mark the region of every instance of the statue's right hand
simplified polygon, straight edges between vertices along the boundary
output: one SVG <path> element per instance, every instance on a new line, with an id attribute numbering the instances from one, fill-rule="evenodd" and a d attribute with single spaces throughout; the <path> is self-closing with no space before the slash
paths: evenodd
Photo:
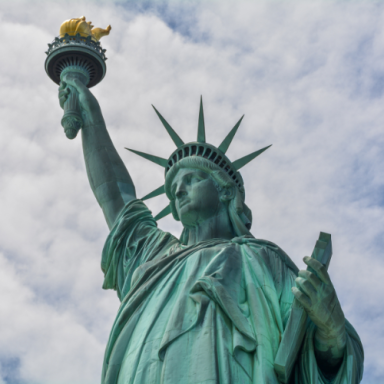
<path id="1" fill-rule="evenodd" d="M 64 108 L 65 101 L 66 101 L 71 91 L 71 86 L 78 92 L 79 96 L 80 107 L 83 113 L 82 114 L 85 120 L 84 123 L 90 123 L 98 121 L 102 117 L 100 108 L 98 102 L 94 96 L 86 86 L 77 78 L 68 73 L 61 82 L 59 88 L 59 93 L 58 95 L 61 108 Z"/>
<path id="2" fill-rule="evenodd" d="M 60 82 L 60 85 L 58 90 L 58 94 L 60 105 L 60 106 L 63 110 L 64 108 L 65 101 L 66 101 L 69 94 L 69 88 L 67 88 L 66 83 L 62 82 Z"/>

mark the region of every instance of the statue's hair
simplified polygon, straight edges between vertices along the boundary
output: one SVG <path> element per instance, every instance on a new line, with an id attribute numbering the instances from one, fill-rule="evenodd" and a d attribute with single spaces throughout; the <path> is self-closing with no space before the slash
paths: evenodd
<path id="1" fill-rule="evenodd" d="M 245 198 L 245 192 L 243 188 L 240 189 L 233 180 L 224 170 L 214 163 L 202 157 L 193 156 L 185 158 L 173 165 L 166 175 L 165 186 L 165 191 L 169 199 L 172 213 L 175 220 L 180 221 L 175 204 L 175 196 L 172 195 L 171 190 L 172 182 L 180 169 L 188 168 L 201 170 L 209 175 L 218 187 L 220 189 L 228 189 L 232 188 L 236 191 L 234 197 L 230 202 L 228 206 L 229 215 L 235 232 L 238 236 L 245 235 L 250 235 L 249 230 L 252 223 L 252 212 L 246 205 L 244 202 Z M 243 185 L 243 181 L 239 173 L 236 177 L 241 180 L 241 185 Z"/>

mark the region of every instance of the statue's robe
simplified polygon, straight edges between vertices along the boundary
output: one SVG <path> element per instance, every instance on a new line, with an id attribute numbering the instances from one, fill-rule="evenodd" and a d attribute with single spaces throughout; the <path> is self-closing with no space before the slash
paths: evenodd
<path id="1" fill-rule="evenodd" d="M 116 289 L 121 304 L 111 332 L 105 355 L 102 377 L 102 384 L 217 384 L 278 384 L 273 364 L 289 315 L 293 297 L 291 290 L 298 271 L 296 266 L 282 250 L 272 243 L 248 237 L 238 237 L 231 240 L 213 239 L 189 246 L 184 246 L 172 235 L 159 230 L 150 212 L 142 201 L 134 200 L 128 204 L 120 215 L 105 244 L 102 259 L 102 268 L 105 274 L 104 289 Z M 305 384 L 328 383 L 343 384 L 358 383 L 362 376 L 363 350 L 358 336 L 352 326 L 347 322 L 347 344 L 343 360 L 337 374 L 328 381 L 317 366 L 313 342 L 315 328 L 314 324 L 308 331 L 296 367 L 292 382 Z"/>

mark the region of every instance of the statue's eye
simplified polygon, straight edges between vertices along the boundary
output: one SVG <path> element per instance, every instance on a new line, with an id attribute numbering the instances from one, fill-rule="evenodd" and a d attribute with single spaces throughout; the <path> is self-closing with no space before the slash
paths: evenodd
<path id="1" fill-rule="evenodd" d="M 191 183 L 196 183 L 202 180 L 198 177 L 197 176 L 193 176 L 191 179 Z"/>
<path id="2" fill-rule="evenodd" d="M 187 184 L 190 184 L 192 182 L 193 176 L 194 175 L 188 174 L 185 180 Z"/>

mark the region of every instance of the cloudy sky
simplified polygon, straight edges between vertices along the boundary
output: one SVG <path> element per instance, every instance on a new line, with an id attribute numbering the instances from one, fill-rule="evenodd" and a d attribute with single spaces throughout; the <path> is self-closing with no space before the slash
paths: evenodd
<path id="1" fill-rule="evenodd" d="M 363 384 L 384 383 L 384 172 L 384 1 L 195 1 L 148 2 L 0 0 L 0 122 L 0 206 L 0 384 L 99 384 L 104 349 L 119 303 L 115 292 L 101 290 L 103 276 L 100 267 L 100 254 L 109 229 L 89 187 L 83 162 L 80 137 L 71 141 L 66 138 L 60 123 L 62 113 L 57 100 L 57 86 L 46 75 L 44 69 L 45 51 L 64 20 L 84 15 L 98 27 L 112 26 L 111 35 L 101 40 L 108 56 L 106 77 L 93 91 L 101 105 L 110 134 L 135 183 L 139 198 L 162 184 L 163 174 L 161 168 L 123 149 L 127 147 L 167 157 L 175 148 L 152 109 L 153 103 L 186 142 L 196 140 L 199 97 L 203 95 L 208 140 L 216 146 L 244 113 L 245 119 L 227 155 L 233 160 L 269 144 L 274 146 L 243 170 L 248 204 L 253 211 L 255 236 L 273 241 L 283 248 L 302 269 L 302 256 L 310 254 L 320 231 L 332 233 L 334 250 L 330 272 L 345 313 L 360 335 L 366 354 Z M 169 217 L 158 222 L 161 228 L 179 235 L 181 226 Z M 156 215 L 167 203 L 165 196 L 147 202 Z"/>

